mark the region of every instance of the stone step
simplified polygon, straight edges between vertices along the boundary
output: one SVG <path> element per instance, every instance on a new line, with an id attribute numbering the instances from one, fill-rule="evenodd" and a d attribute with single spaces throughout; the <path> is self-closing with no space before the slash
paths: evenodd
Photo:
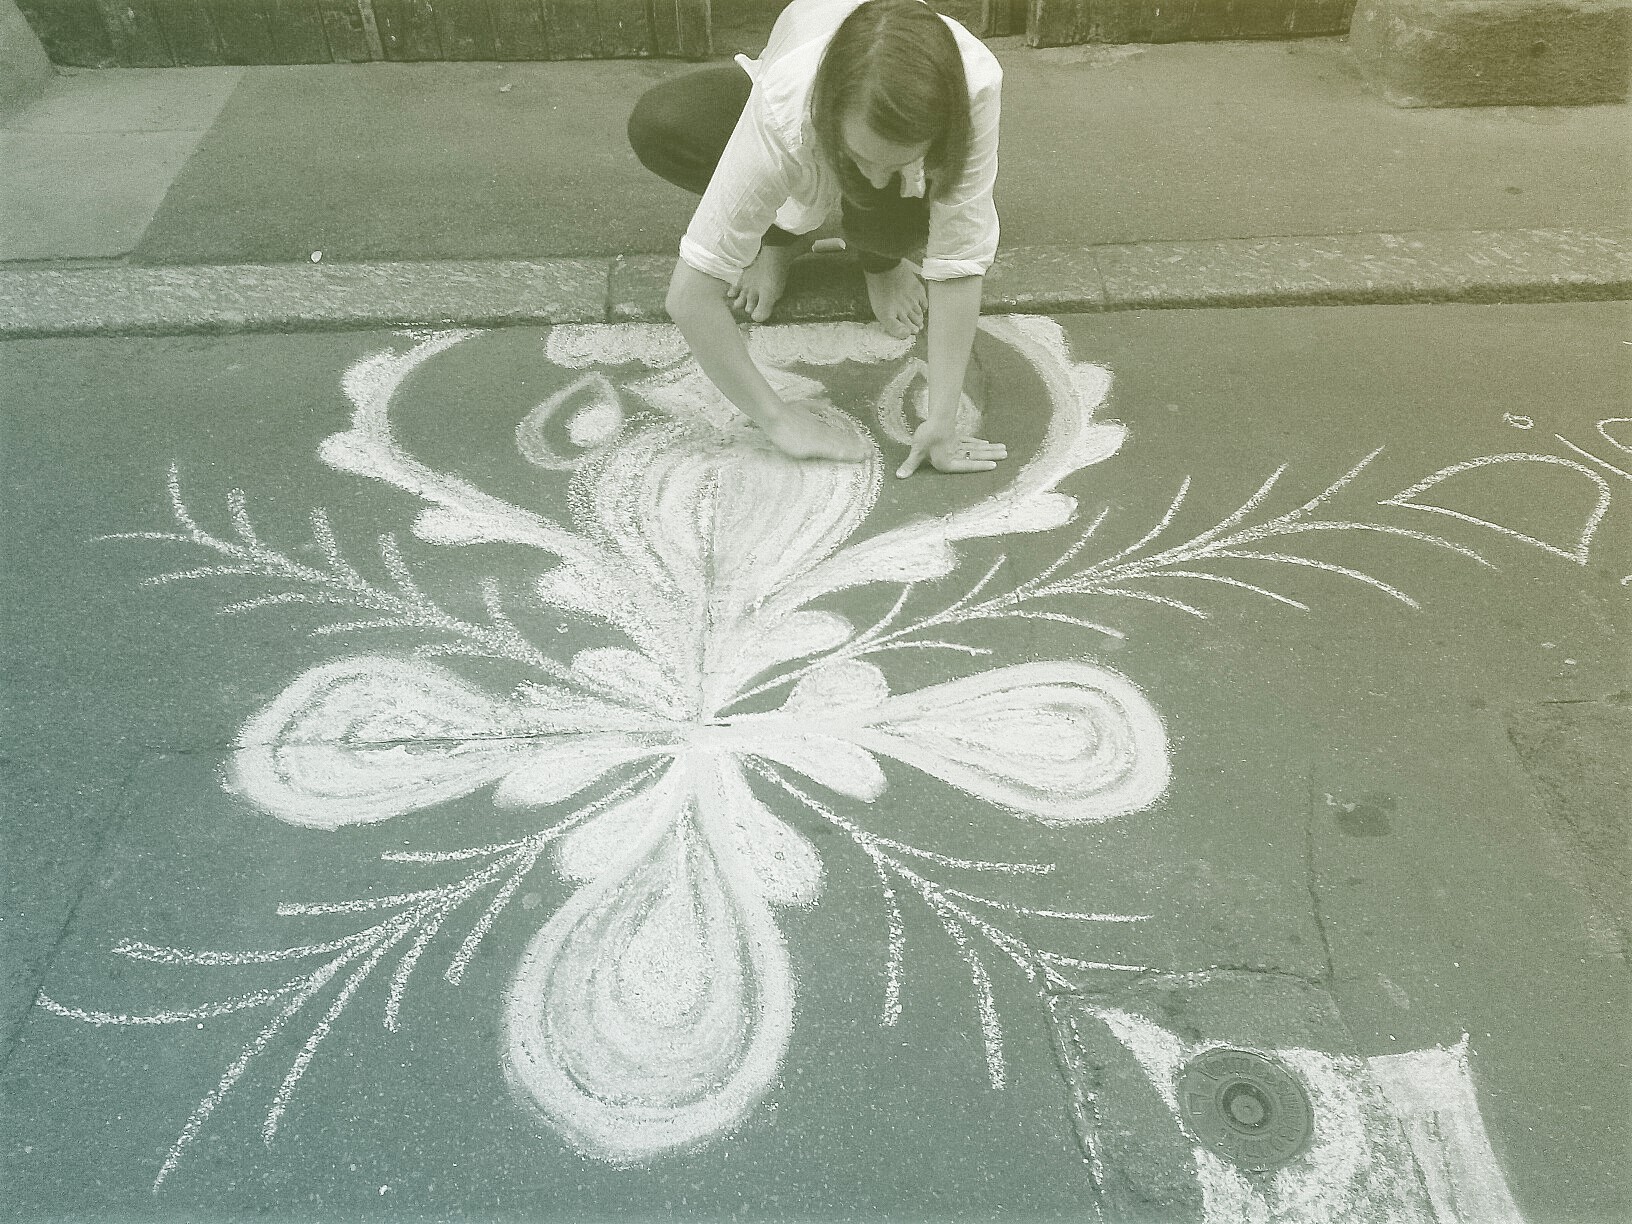
<path id="1" fill-rule="evenodd" d="M 389 61 L 519 61 L 661 57 L 699 60 L 711 56 L 709 0 L 19 0 L 19 6 L 56 64 L 91 67 L 151 67 Z"/>
<path id="2" fill-rule="evenodd" d="M 151 67 L 389 61 L 536 60 L 639 58 L 706 59 L 759 50 L 786 0 L 16 0 L 54 64 L 87 67 Z M 936 0 L 937 7 L 983 37 L 1023 35 L 1030 46 L 1294 37 L 1345 33 L 1356 0 Z"/>
<path id="3" fill-rule="evenodd" d="M 1627 98 L 1632 69 L 1632 0 L 1360 0 L 1353 22 L 1350 46 L 1368 82 L 1392 104 L 1404 107 L 1500 105 L 1549 106 L 1618 102 Z"/>

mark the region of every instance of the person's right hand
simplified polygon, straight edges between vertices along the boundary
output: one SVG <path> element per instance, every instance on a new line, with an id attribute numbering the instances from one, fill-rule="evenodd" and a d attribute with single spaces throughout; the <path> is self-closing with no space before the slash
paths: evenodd
<path id="1" fill-rule="evenodd" d="M 761 424 L 761 429 L 773 444 L 790 456 L 801 459 L 823 459 L 858 463 L 868 456 L 870 449 L 856 426 L 829 404 L 811 398 L 783 401 L 781 410 Z"/>

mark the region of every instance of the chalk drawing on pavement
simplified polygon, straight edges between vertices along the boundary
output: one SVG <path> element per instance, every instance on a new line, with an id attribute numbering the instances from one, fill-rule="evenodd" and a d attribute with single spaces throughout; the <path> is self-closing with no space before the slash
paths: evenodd
<path id="1" fill-rule="evenodd" d="M 1616 435 L 1621 430 L 1611 430 L 1611 426 L 1625 427 L 1632 424 L 1632 417 L 1621 417 L 1619 418 L 1610 418 L 1599 421 L 1596 426 L 1597 431 L 1602 439 L 1622 452 L 1632 455 L 1632 443 L 1622 441 Z"/>
<path id="2" fill-rule="evenodd" d="M 383 1022 L 396 1029 L 415 967 L 456 910 L 485 903 L 442 973 L 453 983 L 546 850 L 575 891 L 527 945 L 504 1003 L 504 1067 L 518 1096 L 587 1156 L 633 1164 L 727 1133 L 771 1090 L 792 1033 L 795 981 L 774 910 L 817 901 L 823 866 L 813 844 L 766 805 L 767 790 L 843 827 L 880 878 L 891 916 L 884 1020 L 899 1015 L 903 952 L 897 888 L 911 889 L 936 913 L 969 969 L 993 1085 L 1003 1084 L 1002 1033 L 979 941 L 1042 971 L 1047 953 L 1002 928 L 1010 916 L 1067 924 L 1137 923 L 1146 917 L 1022 906 L 938 879 L 947 873 L 1049 874 L 1053 865 L 961 859 L 872 832 L 809 791 L 867 803 L 884 792 L 886 757 L 1018 816 L 1058 827 L 1110 819 L 1157 802 L 1169 778 L 1165 728 L 1139 688 L 1109 669 L 1077 658 L 993 668 L 914 692 L 893 692 L 873 657 L 908 648 L 989 654 L 924 633 L 889 632 L 913 585 L 951 573 L 958 541 L 1059 527 L 1076 511 L 1059 480 L 1116 452 L 1124 431 L 1092 421 L 1109 381 L 1102 370 L 1072 367 L 1058 328 L 1041 321 L 999 321 L 988 330 L 1032 360 L 1056 362 L 1052 422 L 1041 447 L 1000 495 L 856 540 L 882 486 L 880 454 L 859 465 L 800 464 L 776 453 L 710 389 L 668 330 L 557 330 L 549 341 L 564 365 L 607 359 L 648 368 L 620 388 L 593 368 L 520 422 L 516 445 L 530 463 L 572 471 L 567 522 L 496 497 L 411 455 L 398 444 L 388 416 L 395 392 L 419 367 L 472 333 L 442 332 L 356 364 L 342 382 L 355 408 L 352 425 L 319 448 L 331 467 L 394 485 L 422 500 L 412 531 L 433 544 L 506 543 L 548 554 L 532 588 L 534 605 L 617 630 L 629 644 L 554 657 L 516 627 L 496 579 L 483 584 L 483 617 L 457 616 L 424 589 L 393 534 L 380 536 L 376 580 L 344 555 L 327 515 L 313 512 L 311 555 L 293 556 L 260 538 L 241 490 L 228 496 L 228 534 L 208 531 L 185 505 L 179 470 L 169 476 L 176 531 L 136 534 L 206 549 L 214 561 L 154 577 L 155 585 L 223 575 L 269 580 L 280 589 L 227 605 L 235 613 L 300 604 L 344 610 L 322 635 L 414 631 L 422 640 L 409 656 L 357 653 L 308 669 L 240 730 L 227 787 L 277 819 L 317 830 L 375 823 L 491 788 L 498 805 L 568 813 L 517 842 L 384 858 L 455 864 L 467 873 L 447 885 L 350 901 L 286 903 L 282 916 L 366 914 L 369 925 L 342 940 L 260 952 L 118 947 L 127 958 L 193 965 L 300 962 L 303 971 L 272 989 L 216 1002 L 210 1016 L 256 1010 L 271 1017 L 191 1115 L 156 1180 L 161 1185 L 254 1059 L 290 1033 L 298 1015 L 326 1006 L 274 1096 L 262 1132 L 271 1141 L 327 1035 L 375 971 L 394 959 Z M 831 326 L 779 330 L 754 342 L 774 384 L 803 393 L 817 382 L 786 367 L 906 356 L 868 328 Z M 844 617 L 808 606 L 835 592 L 883 582 L 903 589 L 894 609 L 861 635 Z M 461 655 L 516 664 L 514 691 L 492 693 L 442 663 Z M 140 1017 L 68 1007 L 46 999 L 44 1007 L 96 1024 L 181 1022 L 198 1008 Z M 912 380 L 895 379 L 880 411 L 898 412 Z M 777 687 L 771 708 L 738 709 Z"/>
<path id="3" fill-rule="evenodd" d="M 1207 1051 L 1243 1049 L 1218 1040 L 1188 1040 L 1141 1013 L 1085 1002 L 1074 1012 L 1061 998 L 1052 1009 L 1056 1030 L 1070 1045 L 1067 1056 L 1081 1058 L 1084 1024 L 1102 1024 L 1135 1059 L 1160 1100 L 1200 1189 L 1201 1218 L 1208 1224 L 1226 1224 L 1246 1220 L 1300 1224 L 1305 1222 L 1389 1220 L 1407 1224 L 1459 1221 L 1468 1224 L 1520 1224 L 1521 1217 L 1507 1187 L 1485 1129 L 1473 1088 L 1467 1034 L 1455 1046 L 1367 1058 L 1300 1047 L 1254 1050 L 1296 1078 L 1307 1097 L 1313 1130 L 1305 1151 L 1268 1167 L 1236 1163 L 1224 1144 L 1217 1149 L 1186 1123 L 1181 1091 L 1184 1069 Z M 1101 1179 L 1105 1171 L 1090 1123 L 1085 1127 L 1090 1161 Z M 1107 1102 L 1084 1099 L 1079 1111 L 1091 1116 Z"/>
<path id="4" fill-rule="evenodd" d="M 1603 473 L 1632 482 L 1632 473 L 1558 433 L 1552 436 L 1573 457 L 1538 451 L 1513 452 L 1485 455 L 1448 465 L 1379 503 L 1448 517 L 1488 529 L 1579 565 L 1587 566 L 1598 529 L 1611 507 L 1614 489 Z M 1488 484 L 1480 479 L 1537 469 L 1562 470 L 1582 479 L 1568 500 L 1557 495 L 1539 508 L 1542 517 L 1551 518 L 1556 505 L 1579 506 L 1575 520 L 1564 523 L 1566 535 L 1550 540 L 1498 520 L 1495 515 L 1536 508 L 1535 498 L 1522 483 L 1516 487 L 1500 483 Z M 1475 492 L 1484 494 L 1485 504 L 1502 508 L 1477 511 L 1446 504 L 1454 487 L 1467 492 L 1470 484 Z M 1596 422 L 1596 429 L 1604 443 L 1632 454 L 1610 427 L 1628 423 L 1632 418 L 1609 418 Z M 1507 423 L 1526 430 L 1535 427 L 1531 418 L 1506 416 Z M 1424 500 L 1423 495 L 1437 489 L 1433 500 Z"/>
<path id="5" fill-rule="evenodd" d="M 1007 962 L 1040 994 L 1071 987 L 1070 974 L 1148 972 L 1021 929 L 1081 932 L 1152 917 L 1024 904 L 966 881 L 1049 877 L 1056 864 L 973 859 L 906 842 L 876 828 L 891 767 L 935 779 L 1007 815 L 1062 829 L 1147 810 L 1165 794 L 1171 769 L 1164 722 L 1134 682 L 1085 656 L 1007 665 L 956 631 L 1003 619 L 1055 622 L 1114 639 L 1126 631 L 1082 612 L 1088 597 L 1148 602 L 1204 620 L 1210 614 L 1194 590 L 1243 593 L 1305 611 L 1309 603 L 1240 569 L 1336 574 L 1416 608 L 1414 596 L 1361 569 L 1294 550 L 1317 535 L 1371 534 L 1441 549 L 1488 567 L 1482 555 L 1441 536 L 1331 509 L 1367 472 L 1378 450 L 1290 509 L 1271 510 L 1288 468 L 1281 465 L 1235 510 L 1194 535 L 1175 530 L 1192 484 L 1186 477 L 1157 523 L 1125 545 L 1100 547 L 1104 510 L 1038 575 L 1001 586 L 1004 556 L 940 611 L 907 616 L 915 593 L 955 573 L 961 542 L 1062 529 L 1078 514 L 1061 481 L 1118 452 L 1125 430 L 1094 418 L 1111 385 L 1107 370 L 1072 360 L 1059 325 L 1017 315 L 980 324 L 1035 374 L 1051 414 L 1041 443 L 1005 486 L 943 515 L 867 532 L 882 486 L 882 456 L 867 430 L 836 406 L 826 409 L 872 447 L 860 465 L 801 464 L 777 453 L 704 379 L 671 326 L 574 325 L 549 332 L 545 357 L 579 376 L 517 423 L 519 456 L 568 480 L 568 496 L 535 510 L 422 461 L 401 445 L 389 415 L 400 388 L 431 360 L 479 333 L 411 333 L 412 345 L 361 360 L 341 380 L 354 417 L 318 451 L 331 468 L 395 487 L 421 502 L 410 531 L 431 546 L 505 545 L 535 559 L 526 606 L 614 633 L 626 644 L 561 653 L 530 638 L 496 576 L 481 583 L 481 615 L 457 614 L 427 590 L 391 532 L 366 566 L 348 559 L 325 511 L 311 511 L 309 546 L 292 554 L 261 538 L 241 489 L 228 494 L 225 533 L 207 529 L 188 507 L 177 467 L 168 478 L 174 529 L 121 536 L 201 549 L 209 560 L 150 578 L 152 585 L 228 576 L 276 588 L 225 605 L 234 614 L 297 605 L 340 614 L 311 630 L 321 637 L 412 633 L 407 653 L 355 652 L 308 669 L 241 728 L 224 782 L 250 805 L 292 825 L 330 831 L 460 802 L 489 787 L 499 807 L 552 812 L 542 828 L 501 844 L 382 853 L 385 863 L 451 866 L 464 873 L 446 884 L 350 900 L 285 902 L 279 916 L 364 915 L 363 929 L 338 939 L 256 951 L 166 948 L 125 940 L 116 953 L 156 965 L 301 965 L 278 986 L 146 1016 L 39 1001 L 48 1010 L 89 1024 L 160 1025 L 255 1011 L 269 1017 L 189 1117 L 154 1181 L 157 1190 L 261 1053 L 300 1042 L 262 1125 L 270 1144 L 324 1041 L 376 971 L 394 957 L 381 1021 L 399 1029 L 415 968 L 456 915 L 474 913 L 440 975 L 454 985 L 546 853 L 571 894 L 526 944 L 503 1002 L 503 1066 L 517 1098 L 587 1158 L 635 1165 L 730 1134 L 773 1091 L 794 1031 L 796 982 L 776 910 L 817 904 L 826 864 L 793 818 L 837 828 L 876 878 L 885 916 L 882 1024 L 901 1018 L 906 964 L 903 899 L 924 905 L 966 966 L 991 1087 L 1006 1085 L 1003 1026 L 991 964 Z M 922 410 L 923 370 L 905 343 L 853 324 L 756 328 L 748 342 L 774 385 L 812 395 L 821 366 L 885 367 L 872 410 L 879 432 L 895 439 Z M 972 661 L 968 674 L 912 691 L 894 691 L 878 660 L 908 649 Z M 881 615 L 865 627 L 821 605 L 829 595 L 882 589 Z M 447 665 L 463 657 L 513 666 L 513 687 L 498 693 Z"/>

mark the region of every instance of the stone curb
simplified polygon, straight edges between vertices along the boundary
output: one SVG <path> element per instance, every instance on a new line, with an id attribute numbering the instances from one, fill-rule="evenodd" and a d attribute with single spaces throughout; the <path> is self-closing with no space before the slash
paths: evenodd
<path id="1" fill-rule="evenodd" d="M 1093 247 L 1035 246 L 1005 249 L 985 281 L 983 308 L 988 313 L 1072 313 L 1154 309 L 1434 303 L 1524 303 L 1632 299 L 1632 227 L 1602 230 L 1447 231 L 1125 244 Z M 114 335 L 214 334 L 414 326 L 487 326 L 666 319 L 663 301 L 674 257 L 666 254 L 534 261 L 465 261 L 169 267 L 32 268 L 0 272 L 0 339 Z M 868 317 L 860 273 L 848 257 L 820 256 L 798 263 L 778 319 L 810 321 Z"/>

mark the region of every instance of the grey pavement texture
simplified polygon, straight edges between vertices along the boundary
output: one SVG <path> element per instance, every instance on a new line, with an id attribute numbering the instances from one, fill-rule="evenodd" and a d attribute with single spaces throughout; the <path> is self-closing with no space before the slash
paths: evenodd
<path id="1" fill-rule="evenodd" d="M 998 201 L 1007 246 L 1118 243 L 1436 229 L 1591 228 L 1625 224 L 1627 106 L 1402 113 L 1366 92 L 1342 39 L 1263 45 L 1200 45 L 1040 51 L 993 39 L 1006 76 Z M 589 63 L 521 65 L 372 65 L 252 70 L 132 254 L 142 263 L 297 262 L 316 250 L 341 260 L 611 255 L 674 250 L 690 214 L 691 197 L 645 172 L 623 139 L 628 112 L 643 88 L 691 69 L 681 64 Z"/>
<path id="2" fill-rule="evenodd" d="M 898 1026 L 879 1026 L 888 925 L 876 878 L 849 841 L 786 796 L 771 806 L 818 844 L 826 875 L 817 905 L 778 911 L 800 986 L 792 1042 L 772 1099 L 725 1140 L 637 1169 L 584 1157 L 512 1100 L 499 1069 L 501 1003 L 522 946 L 572 894 L 545 862 L 524 882 L 457 987 L 440 976 L 474 912 L 450 923 L 409 985 L 398 1032 L 380 1027 L 391 961 L 358 989 L 300 1081 L 270 1148 L 262 1122 L 323 1001 L 258 1056 L 156 1195 L 150 1187 L 169 1146 L 266 1018 L 263 1010 L 162 1025 L 86 1026 L 34 1002 L 144 1015 L 278 985 L 289 964 L 163 965 L 111 954 L 122 941 L 195 949 L 270 949 L 345 936 L 383 911 L 278 916 L 280 904 L 383 896 L 453 881 L 469 864 L 380 862 L 382 852 L 451 850 L 526 834 L 540 817 L 475 792 L 382 823 L 328 832 L 281 823 L 221 786 L 241 726 L 308 668 L 361 653 L 407 657 L 424 635 L 384 626 L 341 637 L 311 633 L 347 611 L 293 603 L 220 611 L 285 589 L 291 569 L 147 583 L 209 562 L 208 547 L 107 536 L 172 529 L 169 481 L 203 532 L 243 532 L 309 566 L 310 510 L 325 508 L 343 554 L 382 582 L 377 537 L 394 532 L 421 587 L 458 616 L 481 617 L 483 578 L 497 580 L 518 626 L 555 653 L 619 643 L 604 624 L 526 608 L 533 566 L 520 545 L 434 546 L 411 536 L 424 470 L 453 472 L 488 494 L 562 515 L 564 474 L 520 461 L 516 425 L 588 375 L 605 375 L 635 413 L 651 370 L 635 364 L 559 368 L 541 330 L 519 325 L 472 336 L 435 358 L 399 393 L 393 435 L 419 463 L 396 489 L 330 468 L 317 449 L 351 417 L 340 379 L 358 360 L 417 342 L 396 333 L 9 341 L 0 368 L 7 415 L 5 503 L 6 1017 L 0 1145 L 8 1218 L 139 1219 L 1026 1219 L 1138 1218 L 1095 1196 L 1073 1126 L 1072 1093 L 1097 1085 L 1108 1105 L 1105 1157 L 1140 1194 L 1171 1174 L 1168 1220 L 1196 1201 L 1184 1156 L 1115 1044 L 1088 1042 L 1062 1066 L 1049 1034 L 1098 1006 L 1140 1013 L 1182 1039 L 1370 1057 L 1469 1041 L 1480 1111 L 1517 1202 L 1529 1224 L 1606 1224 L 1628 1213 L 1628 964 L 1612 898 L 1626 883 L 1614 819 L 1624 795 L 1628 543 L 1624 466 L 1629 307 L 1616 303 L 1114 312 L 1065 320 L 1070 353 L 1115 377 L 1098 418 L 1127 426 L 1117 455 L 1066 479 L 1078 516 L 1061 530 L 960 544 L 957 573 L 910 593 L 906 620 L 942 610 L 992 567 L 995 595 L 1044 570 L 1091 527 L 1082 564 L 1131 546 L 1187 491 L 1167 540 L 1188 540 L 1225 521 L 1285 464 L 1271 496 L 1233 524 L 1248 531 L 1309 501 L 1378 449 L 1317 517 L 1415 530 L 1479 555 L 1373 529 L 1258 538 L 1256 552 L 1300 555 L 1337 569 L 1242 558 L 1170 563 L 1251 585 L 1172 577 L 1145 584 L 1207 615 L 1102 591 L 1049 604 L 1124 635 L 1051 620 L 966 625 L 957 639 L 991 657 L 915 649 L 876 656 L 898 693 L 1003 666 L 1074 657 L 1116 669 L 1148 695 L 1169 729 L 1174 778 L 1159 805 L 1099 825 L 1051 830 L 989 808 L 927 775 L 891 765 L 887 794 L 870 805 L 817 792 L 869 828 L 965 860 L 1056 861 L 1054 876 L 1028 882 L 930 864 L 922 870 L 970 891 L 1049 908 L 1152 914 L 1142 927 L 1084 932 L 1046 917 L 1026 920 L 1028 937 L 1079 956 L 1161 969 L 1134 976 L 1091 970 L 1045 999 L 999 951 L 982 944 L 1005 1037 L 1007 1085 L 991 1090 L 972 983 L 954 944 L 916 897 L 903 893 L 908 959 Z M 1035 372 L 988 335 L 971 386 L 1019 466 L 1051 425 Z M 1004 486 L 1014 469 L 977 478 L 886 481 L 857 538 L 948 511 Z M 861 626 L 889 612 L 899 582 L 838 594 L 826 607 Z M 839 404 L 867 418 L 880 376 L 817 366 Z M 447 658 L 445 665 L 494 694 L 517 681 L 511 665 Z"/>
<path id="3" fill-rule="evenodd" d="M 387 624 L 327 635 L 343 608 L 272 596 L 342 552 L 376 585 L 412 580 L 467 622 L 501 611 L 549 656 L 627 644 L 603 619 L 562 617 L 531 600 L 536 575 L 512 543 L 450 548 L 415 536 L 427 471 L 552 516 L 585 511 L 597 489 L 517 450 L 519 433 L 572 453 L 687 395 L 633 362 L 556 363 L 545 324 L 626 322 L 649 338 L 690 201 L 634 164 L 620 131 L 633 98 L 675 64 L 390 65 L 61 74 L 38 103 L 0 115 L 8 169 L 0 228 L 0 372 L 4 905 L 0 918 L 0 1216 L 36 1220 L 1006 1219 L 1196 1219 L 1195 1161 L 1127 1051 L 1098 1030 L 1069 1049 L 1058 1039 L 1109 1007 L 1140 1016 L 1182 1041 L 1312 1049 L 1354 1060 L 1455 1046 L 1464 1035 L 1489 1143 L 1528 1224 L 1607 1224 L 1632 1216 L 1627 940 L 1629 364 L 1626 106 L 1398 112 L 1365 91 L 1343 42 L 1032 51 L 998 40 L 1007 73 L 1000 261 L 986 284 L 988 313 L 1059 313 L 1071 356 L 1115 377 L 1099 418 L 1128 426 L 1117 455 L 1067 478 L 1077 517 L 1059 530 L 967 542 L 949 580 L 839 591 L 824 608 L 859 624 L 936 614 L 991 570 L 989 595 L 1011 592 L 1083 539 L 1085 564 L 1135 544 L 1184 495 L 1166 540 L 1261 526 L 1352 474 L 1319 512 L 1356 529 L 1252 537 L 1211 572 L 1148 579 L 1167 604 L 1098 589 L 1049 606 L 1091 621 L 971 621 L 955 649 L 905 649 L 877 657 L 897 694 L 1002 667 L 1074 659 L 1130 677 L 1166 723 L 1174 775 L 1159 804 L 1097 826 L 1046 829 L 896 763 L 871 805 L 817 790 L 834 809 L 948 858 L 913 860 L 1046 948 L 1149 971 L 1088 970 L 1042 993 L 999 946 L 981 942 L 1007 1058 L 1005 1089 L 993 1091 L 976 980 L 944 922 L 902 886 L 906 966 L 898 1025 L 883 1026 L 890 921 L 873 867 L 838 826 L 774 790 L 765 802 L 819 847 L 821 901 L 775 911 L 799 985 L 793 1035 L 770 1098 L 722 1142 L 634 1169 L 587 1157 L 511 1092 L 501 1065 L 505 1000 L 527 941 L 574 896 L 547 859 L 515 890 L 456 986 L 442 976 L 481 899 L 427 944 L 394 1032 L 382 1026 L 392 963 L 340 999 L 335 981 L 258 1055 L 192 1132 L 190 1118 L 253 1044 L 292 963 L 249 953 L 342 939 L 392 911 L 291 913 L 279 907 L 449 887 L 470 863 L 381 861 L 382 853 L 454 851 L 533 833 L 538 815 L 476 790 L 384 822 L 325 832 L 278 821 L 222 784 L 244 724 L 312 668 L 359 654 L 409 659 L 425 635 Z M 1014 459 L 991 477 L 884 481 L 859 531 L 899 528 L 993 492 L 1050 439 L 1049 384 L 996 331 L 981 338 L 969 388 Z M 318 458 L 372 379 L 359 360 L 406 350 L 443 325 L 493 326 L 435 356 L 399 395 L 393 434 L 418 462 L 365 481 Z M 852 319 L 863 306 L 849 259 L 822 255 L 798 266 L 785 320 Z M 107 537 L 174 530 L 171 483 L 199 527 L 281 561 L 207 575 L 210 545 Z M 869 422 L 879 371 L 853 363 L 800 368 Z M 516 688 L 513 666 L 460 657 L 431 660 L 491 695 Z M 261 1131 L 308 1034 L 323 1035 L 269 1145 Z M 1137 926 L 1094 928 L 1012 907 L 1150 914 Z M 230 964 L 155 964 L 134 945 L 235 952 Z M 1045 880 L 948 865 L 1036 857 L 1057 864 Z M 1097 1189 L 1083 1128 L 1094 1092 L 1108 1101 Z M 409 764 L 448 750 L 433 728 L 388 747 Z M 606 512 L 608 531 L 663 527 L 643 502 Z M 91 1025 L 49 1011 L 62 1006 L 176 1022 Z M 158 1194 L 150 1188 L 179 1134 L 196 1136 Z M 99 174 L 124 159 L 140 167 L 118 190 Z M 235 996 L 246 1010 L 184 1013 Z M 1273 495 L 1230 518 L 1274 474 Z"/>
<path id="4" fill-rule="evenodd" d="M 132 251 L 179 175 L 241 81 L 241 68 L 169 70 L 132 69 L 115 72 L 64 72 L 48 80 L 38 97 L 0 115 L 0 159 L 8 170 L 0 180 L 0 262 L 45 259 L 117 259 Z"/>
<path id="5" fill-rule="evenodd" d="M 623 139 L 623 122 L 640 91 L 687 65 L 607 63 L 354 65 L 62 73 L 39 102 L 0 116 L 9 164 L 0 223 L 0 326 L 6 336 L 466 321 L 478 324 L 651 316 L 662 300 L 656 289 L 690 213 L 690 198 L 640 168 Z M 1627 284 L 1627 106 L 1396 111 L 1366 91 L 1344 41 L 1027 50 L 1015 39 L 994 39 L 1007 76 L 999 193 L 1004 241 L 987 293 L 993 310 L 1621 297 Z M 818 261 L 796 282 L 786 318 L 849 317 L 861 305 L 853 271 Z M 609 264 L 604 291 L 583 260 Z"/>

